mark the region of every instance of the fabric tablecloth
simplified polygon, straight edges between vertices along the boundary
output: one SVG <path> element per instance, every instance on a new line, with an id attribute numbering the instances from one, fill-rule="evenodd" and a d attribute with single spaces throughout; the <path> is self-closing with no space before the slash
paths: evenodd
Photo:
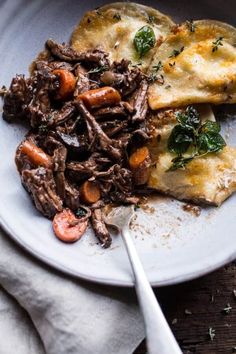
<path id="1" fill-rule="evenodd" d="M 98 285 L 72 278 L 57 271 L 35 259 L 17 245 L 1 229 L 0 234 L 0 329 L 1 336 L 0 345 L 0 354 L 96 354 L 131 354 L 144 337 L 143 321 L 138 307 L 134 290 L 121 288 Z"/>

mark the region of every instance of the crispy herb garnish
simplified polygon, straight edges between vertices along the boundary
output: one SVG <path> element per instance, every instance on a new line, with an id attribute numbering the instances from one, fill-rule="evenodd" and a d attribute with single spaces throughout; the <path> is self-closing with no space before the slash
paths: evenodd
<path id="1" fill-rule="evenodd" d="M 216 336 L 215 331 L 212 327 L 209 327 L 208 331 L 208 335 L 209 335 L 211 341 L 213 341 L 215 337 Z"/>
<path id="2" fill-rule="evenodd" d="M 41 133 L 45 133 L 48 132 L 48 126 L 44 124 L 42 124 L 38 127 L 38 131 Z"/>
<path id="3" fill-rule="evenodd" d="M 179 50 L 174 49 L 169 57 L 170 58 L 174 58 L 178 56 L 182 51 L 183 53 L 184 47 L 183 45 Z"/>
<path id="4" fill-rule="evenodd" d="M 191 130 L 189 130 L 184 127 L 180 125 L 176 125 L 173 129 L 168 140 L 168 150 L 173 153 L 176 153 L 178 155 L 178 158 L 182 156 L 180 156 L 181 155 L 186 152 L 194 140 L 194 132 Z"/>
<path id="5" fill-rule="evenodd" d="M 177 112 L 176 115 L 177 120 L 183 128 L 190 130 L 196 129 L 199 126 L 200 122 L 200 116 L 197 110 L 192 106 L 188 106 L 185 112 Z"/>
<path id="6" fill-rule="evenodd" d="M 165 77 L 161 74 L 162 75 L 156 75 L 158 74 L 154 72 L 150 74 L 147 79 L 149 83 L 153 83 L 156 82 L 161 85 L 163 85 L 165 81 L 164 78 Z"/>
<path id="7" fill-rule="evenodd" d="M 136 210 L 140 209 L 140 205 L 139 204 L 135 204 L 134 207 L 134 211 L 138 211 Z"/>
<path id="8" fill-rule="evenodd" d="M 183 158 L 185 157 L 179 156 L 177 157 L 172 160 L 172 164 L 170 168 L 166 171 L 174 171 L 178 169 L 184 169 L 186 165 L 187 164 L 194 159 L 192 158 L 194 157 Z"/>
<path id="9" fill-rule="evenodd" d="M 219 37 L 214 41 L 212 43 L 213 47 L 212 45 L 212 51 L 213 53 L 217 51 L 219 47 L 219 46 L 223 46 L 222 40 L 223 42 L 224 37 L 221 36 Z"/>
<path id="10" fill-rule="evenodd" d="M 141 66 L 144 64 L 141 62 L 139 62 L 135 64 L 131 64 L 131 68 L 132 67 L 136 68 L 135 67 Z"/>
<path id="11" fill-rule="evenodd" d="M 222 310 L 225 314 L 229 314 L 232 309 L 231 305 L 228 303 L 224 309 Z"/>
<path id="12" fill-rule="evenodd" d="M 102 73 L 108 70 L 109 68 L 109 67 L 105 65 L 101 65 L 101 66 L 96 67 L 88 71 L 88 74 Z"/>
<path id="13" fill-rule="evenodd" d="M 198 158 L 207 154 L 207 153 L 218 152 L 224 148 L 226 144 L 223 138 L 220 134 L 220 126 L 216 122 L 208 121 L 201 125 L 200 120 L 200 115 L 194 107 L 188 106 L 185 112 L 176 112 L 176 118 L 179 124 L 174 127 L 169 137 L 167 145 L 169 151 L 178 155 L 172 160 L 172 164 L 168 171 L 172 171 L 181 168 L 185 168 L 186 165 L 195 158 Z M 192 152 L 190 156 L 182 156 L 187 152 L 190 147 Z"/>
<path id="14" fill-rule="evenodd" d="M 187 20 L 186 23 L 187 27 L 189 28 L 190 32 L 193 32 L 191 33 L 195 32 L 196 26 L 194 23 L 195 22 L 191 19 L 192 20 Z"/>
<path id="15" fill-rule="evenodd" d="M 186 315 L 192 315 L 192 312 L 190 310 L 186 309 L 184 310 L 186 311 L 184 311 Z"/>
<path id="16" fill-rule="evenodd" d="M 219 133 L 220 133 L 220 127 L 216 122 L 206 121 L 200 128 L 198 133 L 197 140 L 197 145 L 199 154 L 203 154 L 211 152 L 217 152 L 221 150 L 226 144 L 223 138 Z"/>
<path id="17" fill-rule="evenodd" d="M 0 98 L 1 96 L 4 97 L 8 90 L 7 89 L 5 85 L 3 85 L 0 89 Z"/>
<path id="18" fill-rule="evenodd" d="M 103 15 L 102 14 L 99 7 L 95 9 L 96 14 L 99 16 Z"/>
<path id="19" fill-rule="evenodd" d="M 152 68 L 152 71 L 150 75 L 148 76 L 148 80 L 151 84 L 152 83 L 156 81 L 159 81 L 160 84 L 164 84 L 164 76 L 162 75 L 157 75 L 158 71 L 162 69 L 163 67 L 162 63 L 160 60 L 156 66 L 155 64 Z"/>
<path id="20" fill-rule="evenodd" d="M 155 46 L 156 40 L 155 34 L 153 30 L 150 26 L 144 26 L 138 30 L 135 35 L 134 40 L 133 42 L 136 50 L 141 58 L 147 53 Z"/>
<path id="21" fill-rule="evenodd" d="M 115 20 L 119 21 L 121 20 L 121 15 L 119 13 L 115 13 L 113 17 L 113 19 L 117 19 Z"/>
<path id="22" fill-rule="evenodd" d="M 148 23 L 152 25 L 155 23 L 155 16 L 149 15 L 148 16 L 147 23 Z"/>
<path id="23" fill-rule="evenodd" d="M 164 77 L 161 73 L 161 75 L 157 77 L 155 81 L 159 84 L 162 85 L 164 85 L 165 81 Z"/>
<path id="24" fill-rule="evenodd" d="M 155 65 L 152 67 L 153 71 L 157 72 L 163 68 L 162 62 L 160 60 L 157 65 Z"/>
<path id="25" fill-rule="evenodd" d="M 85 216 L 86 216 L 87 213 L 86 210 L 85 210 L 82 208 L 78 208 L 75 214 L 76 214 L 77 217 L 81 218 Z"/>

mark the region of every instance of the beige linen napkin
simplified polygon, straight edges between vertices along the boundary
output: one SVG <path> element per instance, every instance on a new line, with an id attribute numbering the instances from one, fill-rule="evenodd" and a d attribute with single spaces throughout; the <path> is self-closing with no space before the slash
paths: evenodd
<path id="1" fill-rule="evenodd" d="M 41 354 L 45 352 L 49 354 L 131 354 L 138 345 L 144 336 L 143 322 L 137 305 L 134 290 L 98 285 L 74 279 L 55 270 L 43 264 L 35 259 L 10 240 L 8 235 L 1 231 L 0 236 L 0 284 L 6 291 L 0 290 L 0 331 L 1 335 L 0 354 Z"/>

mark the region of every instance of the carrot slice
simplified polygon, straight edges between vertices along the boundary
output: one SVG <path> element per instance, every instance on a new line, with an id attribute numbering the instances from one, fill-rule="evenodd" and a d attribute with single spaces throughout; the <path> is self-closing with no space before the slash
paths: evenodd
<path id="1" fill-rule="evenodd" d="M 53 220 L 53 229 L 55 234 L 57 238 L 64 242 L 71 243 L 76 241 L 80 239 L 83 235 L 86 230 L 88 223 L 88 219 L 86 220 L 81 220 L 80 222 L 80 219 L 76 217 L 70 209 L 65 209 L 61 212 L 56 214 Z"/>
<path id="2" fill-rule="evenodd" d="M 145 184 L 148 180 L 149 176 L 149 168 L 151 160 L 150 158 L 149 151 L 147 147 L 143 147 L 138 149 L 130 156 L 129 161 L 129 165 L 132 172 L 135 185 L 141 185 Z"/>
<path id="3" fill-rule="evenodd" d="M 36 166 L 42 166 L 47 168 L 51 168 L 52 166 L 52 158 L 47 154 L 40 148 L 35 145 L 32 141 L 26 140 L 20 145 L 20 151 L 26 155 L 32 163 Z"/>
<path id="4" fill-rule="evenodd" d="M 57 75 L 59 78 L 59 88 L 56 97 L 56 99 L 62 99 L 62 100 L 66 99 L 73 94 L 76 84 L 76 79 L 74 75 L 70 71 L 63 69 L 55 69 L 53 72 L 53 74 Z"/>
<path id="5" fill-rule="evenodd" d="M 103 87 L 96 89 L 87 91 L 78 96 L 79 99 L 81 99 L 88 109 L 92 109 L 101 107 L 106 106 L 111 106 L 119 104 L 121 100 L 121 96 L 117 90 L 111 87 Z"/>
<path id="6" fill-rule="evenodd" d="M 129 164 L 131 169 L 137 169 L 149 156 L 149 151 L 147 147 L 142 147 L 138 149 L 130 156 L 129 160 Z"/>
<path id="7" fill-rule="evenodd" d="M 97 183 L 96 182 L 88 181 L 87 181 L 83 183 L 83 184 L 80 188 L 80 196 L 82 201 L 87 204 L 91 204 L 95 203 L 99 200 L 101 196 L 100 189 Z"/>

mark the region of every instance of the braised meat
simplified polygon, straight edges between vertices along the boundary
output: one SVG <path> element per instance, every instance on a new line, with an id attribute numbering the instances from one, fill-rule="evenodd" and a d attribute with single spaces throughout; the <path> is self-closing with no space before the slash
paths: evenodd
<path id="1" fill-rule="evenodd" d="M 66 44 L 59 44 L 49 38 L 46 43 L 46 48 L 33 63 L 31 69 L 31 75 L 28 79 L 23 75 L 17 75 L 3 95 L 4 103 L 3 108 L 5 120 L 24 119 L 30 125 L 30 132 L 16 151 L 16 164 L 24 186 L 31 196 L 37 209 L 44 215 L 51 219 L 56 215 L 58 220 L 65 224 L 65 217 L 70 218 L 66 224 L 72 234 L 77 229 L 81 231 L 87 229 L 81 223 L 89 217 L 96 236 L 103 247 L 110 247 L 111 237 L 105 225 L 102 207 L 108 204 L 116 205 L 138 203 L 139 199 L 136 193 L 137 186 L 143 190 L 147 188 L 145 179 L 150 163 L 149 156 L 139 165 L 130 167 L 130 157 L 141 147 L 146 145 L 148 138 L 146 126 L 148 81 L 146 77 L 137 66 L 133 67 L 128 60 L 110 63 L 108 54 L 98 49 L 92 51 L 78 52 Z"/>
<path id="2" fill-rule="evenodd" d="M 56 192 L 56 187 L 52 172 L 42 167 L 38 167 L 40 168 L 29 170 L 23 170 L 22 175 L 22 182 L 26 189 L 31 195 L 37 209 L 44 215 L 49 218 L 51 218 L 58 212 L 62 211 L 63 205 L 62 201 Z"/>
<path id="3" fill-rule="evenodd" d="M 108 248 L 111 244 L 112 240 L 111 241 L 111 237 L 106 227 L 104 220 L 103 214 L 101 210 L 102 209 L 95 209 L 92 213 L 91 218 L 91 222 L 96 235 L 99 241 L 104 248 Z"/>

